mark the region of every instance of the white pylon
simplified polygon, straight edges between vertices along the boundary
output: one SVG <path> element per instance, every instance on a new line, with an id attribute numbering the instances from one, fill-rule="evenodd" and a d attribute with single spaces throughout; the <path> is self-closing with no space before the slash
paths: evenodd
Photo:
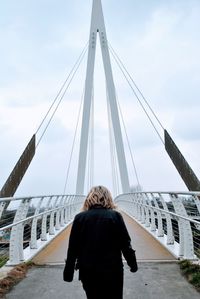
<path id="1" fill-rule="evenodd" d="M 80 146 L 79 154 L 78 171 L 76 189 L 76 194 L 84 194 L 84 189 L 86 168 L 86 164 L 88 145 L 89 121 L 90 123 L 91 103 L 92 95 L 94 72 L 94 67 L 96 50 L 96 46 L 97 34 L 99 35 L 102 55 L 105 74 L 107 88 L 108 94 L 108 99 L 111 113 L 111 117 L 113 128 L 118 161 L 120 176 L 122 187 L 123 192 L 126 193 L 130 191 L 130 188 L 128 174 L 125 156 L 121 129 L 116 99 L 115 88 L 113 78 L 111 65 L 109 51 L 107 43 L 106 31 L 105 26 L 102 8 L 101 0 L 93 0 L 93 4 L 92 13 L 90 33 L 89 42 L 89 47 L 87 65 L 84 100 L 82 123 Z"/>

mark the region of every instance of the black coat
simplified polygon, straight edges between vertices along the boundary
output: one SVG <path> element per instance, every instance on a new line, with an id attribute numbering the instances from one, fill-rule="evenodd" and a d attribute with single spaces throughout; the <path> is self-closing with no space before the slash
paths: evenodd
<path id="1" fill-rule="evenodd" d="M 95 206 L 87 211 L 81 212 L 75 216 L 70 236 L 66 263 L 63 275 L 64 281 L 72 281 L 75 267 L 79 269 L 80 278 L 81 280 L 81 273 L 97 271 L 108 272 L 123 269 L 122 254 L 126 260 L 128 265 L 131 269 L 132 272 L 137 271 L 137 265 L 135 257 L 135 252 L 131 246 L 131 240 L 121 214 L 115 210 L 104 208 L 100 206 Z"/>

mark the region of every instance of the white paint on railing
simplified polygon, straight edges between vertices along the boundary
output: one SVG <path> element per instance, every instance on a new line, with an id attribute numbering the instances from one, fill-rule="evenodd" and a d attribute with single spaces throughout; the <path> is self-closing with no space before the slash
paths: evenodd
<path id="1" fill-rule="evenodd" d="M 179 258 L 196 259 L 195 250 L 198 251 L 200 247 L 200 242 L 197 238 L 194 251 L 194 237 L 191 225 L 195 228 L 198 236 L 200 235 L 200 221 L 194 220 L 193 218 L 199 219 L 200 213 L 200 192 L 158 192 L 139 192 L 120 195 L 114 199 L 120 209 L 121 209 L 130 216 L 172 253 L 175 257 Z M 0 216 L 4 214 L 4 209 L 8 202 L 17 207 L 17 209 L 12 223 L 0 228 L 0 232 L 11 230 L 9 254 L 9 265 L 19 264 L 20 262 L 29 260 L 46 246 L 68 226 L 72 223 L 74 217 L 80 210 L 83 204 L 85 197 L 76 195 L 50 195 L 44 196 L 18 198 L 4 198 L 0 199 Z M 30 227 L 29 246 L 23 250 L 24 227 L 27 223 Z M 190 203 L 194 208 L 192 216 L 188 215 L 187 209 Z M 176 220 L 178 225 L 176 237 L 174 231 L 174 220 Z M 39 223 L 41 228 L 41 235 L 38 234 L 38 227 Z M 32 216 L 28 214 L 32 207 Z M 163 222 L 165 222 L 166 226 L 164 229 Z M 178 234 L 179 244 L 177 241 Z"/>
<path id="2" fill-rule="evenodd" d="M 6 265 L 15 265 L 20 263 L 20 262 L 29 260 L 46 246 L 72 222 L 74 217 L 80 210 L 83 204 L 85 197 L 76 195 L 52 195 L 48 196 L 43 196 L 19 198 L 5 198 L 0 199 L 0 215 L 4 212 L 5 203 L 9 202 L 15 204 L 15 200 L 20 203 L 17 209 L 12 223 L 3 227 L 0 227 L 0 232 L 11 230 L 9 252 L 9 260 Z M 31 225 L 29 246 L 23 250 L 24 232 L 24 228 L 26 224 Z M 38 233 L 38 221 L 41 220 L 41 234 L 39 238 L 37 237 Z M 34 211 L 33 216 L 27 216 L 31 206 Z M 50 230 L 46 230 L 48 226 Z"/>
<path id="3" fill-rule="evenodd" d="M 195 235 L 192 230 L 192 225 L 198 232 L 198 236 L 200 236 L 200 222 L 192 218 L 196 217 L 188 215 L 187 210 L 187 204 L 193 205 L 197 219 L 199 219 L 200 209 L 200 192 L 162 192 L 158 191 L 156 192 L 139 192 L 124 194 L 117 196 L 115 200 L 117 205 L 137 222 L 153 236 L 173 254 L 176 258 L 193 259 L 197 259 L 195 252 L 199 255 L 200 243 L 200 237 L 195 239 Z M 173 220 L 176 220 L 178 224 L 178 231 L 177 231 L 179 242 L 175 241 L 174 230 L 175 232 Z M 165 232 L 164 231 L 163 221 L 167 222 Z M 170 206 L 175 211 L 169 211 Z"/>

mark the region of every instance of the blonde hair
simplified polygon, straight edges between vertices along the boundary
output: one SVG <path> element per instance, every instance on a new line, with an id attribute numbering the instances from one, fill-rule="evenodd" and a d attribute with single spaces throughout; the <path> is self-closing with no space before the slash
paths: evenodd
<path id="1" fill-rule="evenodd" d="M 106 187 L 102 186 L 96 186 L 91 189 L 86 198 L 83 207 L 83 211 L 89 210 L 92 206 L 96 205 L 100 205 L 105 208 L 110 209 L 115 209 L 116 207 L 113 201 L 112 196 L 110 192 Z"/>

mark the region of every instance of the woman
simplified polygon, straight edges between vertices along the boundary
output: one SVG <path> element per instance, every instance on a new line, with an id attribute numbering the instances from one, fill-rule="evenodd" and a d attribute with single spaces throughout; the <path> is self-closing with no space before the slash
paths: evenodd
<path id="1" fill-rule="evenodd" d="M 131 246 L 131 240 L 121 214 L 115 210 L 115 206 L 113 202 L 112 197 L 108 189 L 102 186 L 98 186 L 92 188 L 87 196 L 83 207 L 83 211 L 76 215 L 73 223 L 69 241 L 69 245 L 66 262 L 63 274 L 63 279 L 69 282 L 73 281 L 74 269 L 79 269 L 79 276 L 88 299 L 123 299 L 123 268 L 122 253 L 126 260 L 131 272 L 137 272 L 137 264 L 134 251 Z"/>

